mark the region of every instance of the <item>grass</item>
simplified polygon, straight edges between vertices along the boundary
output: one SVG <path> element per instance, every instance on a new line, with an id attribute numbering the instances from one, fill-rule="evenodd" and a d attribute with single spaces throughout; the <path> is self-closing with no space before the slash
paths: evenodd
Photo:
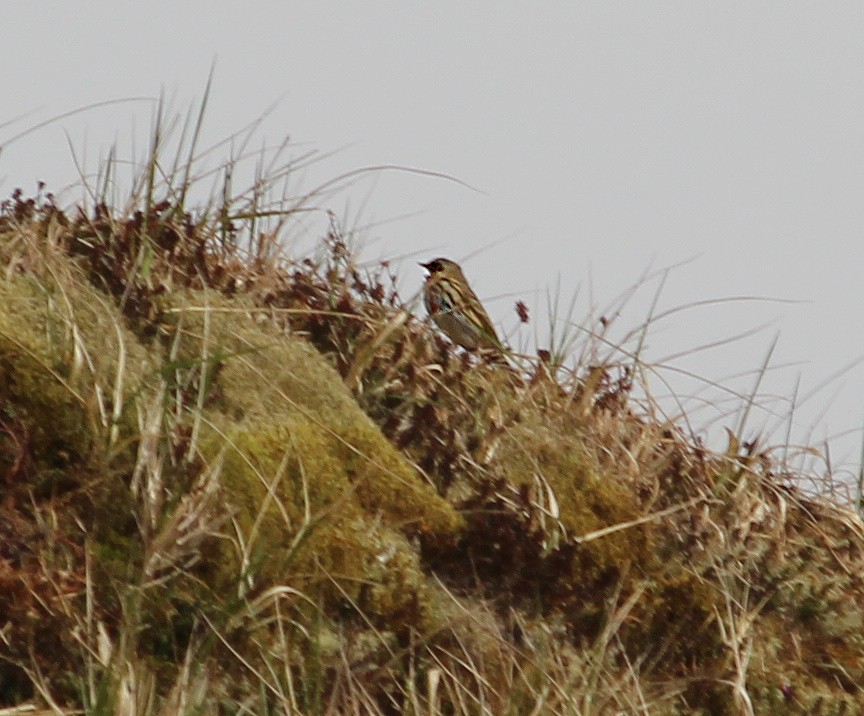
<path id="1" fill-rule="evenodd" d="M 197 163 L 220 149 L 198 150 L 205 103 L 183 123 L 168 122 L 162 109 L 130 197 L 117 199 L 114 153 L 80 207 L 58 208 L 52 195 L 14 193 L 0 212 L 0 559 L 0 713 L 57 713 L 524 714 L 855 713 L 864 705 L 864 527 L 856 511 L 801 488 L 802 473 L 743 434 L 770 361 L 755 372 L 751 394 L 735 394 L 740 423 L 723 452 L 700 445 L 683 414 L 669 418 L 652 399 L 648 379 L 664 367 L 646 363 L 643 346 L 648 329 L 667 316 L 655 309 L 629 335 L 633 350 L 609 338 L 614 309 L 581 331 L 557 294 L 548 298 L 557 331 L 551 351 L 501 366 L 461 353 L 412 313 L 390 264 L 362 265 L 333 214 L 318 249 L 298 257 L 284 251 L 285 233 L 303 230 L 299 219 L 352 177 L 294 196 L 285 183 L 299 160 L 255 155 L 256 178 L 245 192 L 233 191 L 245 139 L 222 167 L 199 170 Z M 211 201 L 192 207 L 196 183 L 222 177 Z M 172 126 L 182 138 L 167 155 Z"/>

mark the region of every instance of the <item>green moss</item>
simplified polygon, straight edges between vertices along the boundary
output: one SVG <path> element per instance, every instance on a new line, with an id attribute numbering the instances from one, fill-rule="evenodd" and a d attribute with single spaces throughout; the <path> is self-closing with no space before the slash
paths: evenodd
<path id="1" fill-rule="evenodd" d="M 18 287 L 7 287 L 5 291 L 0 291 L 0 301 L 6 308 L 0 315 L 0 413 L 3 427 L 3 473 L 15 475 L 17 479 L 25 478 L 28 485 L 43 493 L 49 490 L 52 478 L 69 477 L 73 474 L 72 466 L 80 464 L 90 451 L 94 440 L 93 427 L 89 422 L 85 405 L 67 381 L 66 371 L 57 354 L 57 347 L 46 340 L 45 323 L 36 312 L 30 309 L 34 300 Z"/>
<path id="2" fill-rule="evenodd" d="M 542 505 L 551 506 L 550 498 L 543 491 L 551 489 L 562 529 L 569 538 L 582 538 L 595 532 L 636 520 L 642 513 L 633 493 L 617 474 L 604 471 L 576 428 L 562 421 L 545 419 L 543 415 L 531 415 L 528 419 L 513 428 L 502 441 L 499 463 L 512 480 Z M 636 568 L 635 576 L 650 565 L 653 557 L 650 537 L 646 528 L 637 525 L 580 543 L 576 549 L 573 575 L 562 579 L 569 580 L 578 591 L 590 590 L 600 585 L 612 588 L 633 564 Z M 540 489 L 538 483 L 548 486 Z"/>
<path id="3" fill-rule="evenodd" d="M 269 322 L 258 325 L 250 316 L 219 310 L 218 304 L 207 317 L 190 310 L 183 320 L 186 339 L 180 350 L 187 360 L 209 354 L 218 364 L 209 392 L 219 398 L 208 402 L 200 450 L 205 463 L 223 459 L 222 478 L 227 503 L 245 544 L 247 563 L 225 541 L 218 569 L 220 583 L 229 584 L 250 569 L 257 583 L 280 582 L 290 574 L 301 574 L 320 591 L 335 600 L 339 591 L 328 585 L 331 578 L 341 579 L 355 597 L 361 583 L 374 583 L 380 610 L 399 609 L 395 595 L 384 596 L 386 578 L 370 576 L 370 567 L 396 543 L 400 555 L 412 551 L 399 537 L 399 531 L 453 533 L 460 521 L 454 510 L 427 485 L 359 408 L 335 371 L 304 341 L 278 333 Z M 202 305 L 205 297 L 193 295 L 186 308 Z"/>
<path id="4" fill-rule="evenodd" d="M 115 411 L 110 396 L 117 394 L 124 401 L 139 388 L 147 361 L 143 350 L 121 324 L 114 310 L 94 289 L 76 279 L 60 282 L 54 274 L 42 281 L 26 276 L 12 275 L 0 284 L 0 410 L 3 472 L 11 477 L 0 490 L 21 488 L 23 483 L 38 496 L 64 492 L 88 485 L 120 453 L 107 449 Z M 130 436 L 134 431 L 132 406 L 126 401 L 120 406 L 116 437 Z M 121 360 L 125 370 L 117 371 Z"/>

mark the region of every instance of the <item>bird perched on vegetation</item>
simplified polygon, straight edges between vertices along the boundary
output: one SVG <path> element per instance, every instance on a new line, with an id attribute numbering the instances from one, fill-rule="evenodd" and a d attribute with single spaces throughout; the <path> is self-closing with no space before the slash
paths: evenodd
<path id="1" fill-rule="evenodd" d="M 419 264 L 429 272 L 423 288 L 423 296 L 426 309 L 437 325 L 449 338 L 459 345 L 469 350 L 482 349 L 490 349 L 500 352 L 502 348 L 493 324 L 478 298 L 469 285 L 460 266 L 447 258 L 438 258 L 426 263 Z"/>

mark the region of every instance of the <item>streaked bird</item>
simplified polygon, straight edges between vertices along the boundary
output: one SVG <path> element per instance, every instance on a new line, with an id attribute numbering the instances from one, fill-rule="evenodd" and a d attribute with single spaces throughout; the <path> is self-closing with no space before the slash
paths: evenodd
<path id="1" fill-rule="evenodd" d="M 460 266 L 447 258 L 437 258 L 429 262 L 419 264 L 429 272 L 423 288 L 423 296 L 426 309 L 439 328 L 453 341 L 468 350 L 489 349 L 500 352 L 502 348 L 493 324 L 478 298 L 469 285 Z"/>

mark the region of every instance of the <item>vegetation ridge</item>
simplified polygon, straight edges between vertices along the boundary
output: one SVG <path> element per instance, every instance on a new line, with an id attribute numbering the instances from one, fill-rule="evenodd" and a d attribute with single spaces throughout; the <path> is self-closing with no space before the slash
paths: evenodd
<path id="1" fill-rule="evenodd" d="M 0 209 L 0 519 L 0 707 L 28 705 L 56 713 L 523 714 L 841 714 L 864 710 L 864 527 L 857 512 L 802 492 L 787 465 L 732 435 L 726 453 L 711 452 L 631 400 L 632 371 L 624 365 L 577 365 L 564 371 L 547 355 L 508 367 L 456 349 L 411 311 L 387 262 L 362 269 L 335 220 L 317 252 L 294 260 L 278 249 L 278 233 L 253 225 L 265 213 L 222 206 L 195 219 L 175 190 L 157 201 L 153 182 L 135 210 L 120 211 L 99 200 L 94 208 L 63 211 L 49 195 L 13 195 Z"/>

